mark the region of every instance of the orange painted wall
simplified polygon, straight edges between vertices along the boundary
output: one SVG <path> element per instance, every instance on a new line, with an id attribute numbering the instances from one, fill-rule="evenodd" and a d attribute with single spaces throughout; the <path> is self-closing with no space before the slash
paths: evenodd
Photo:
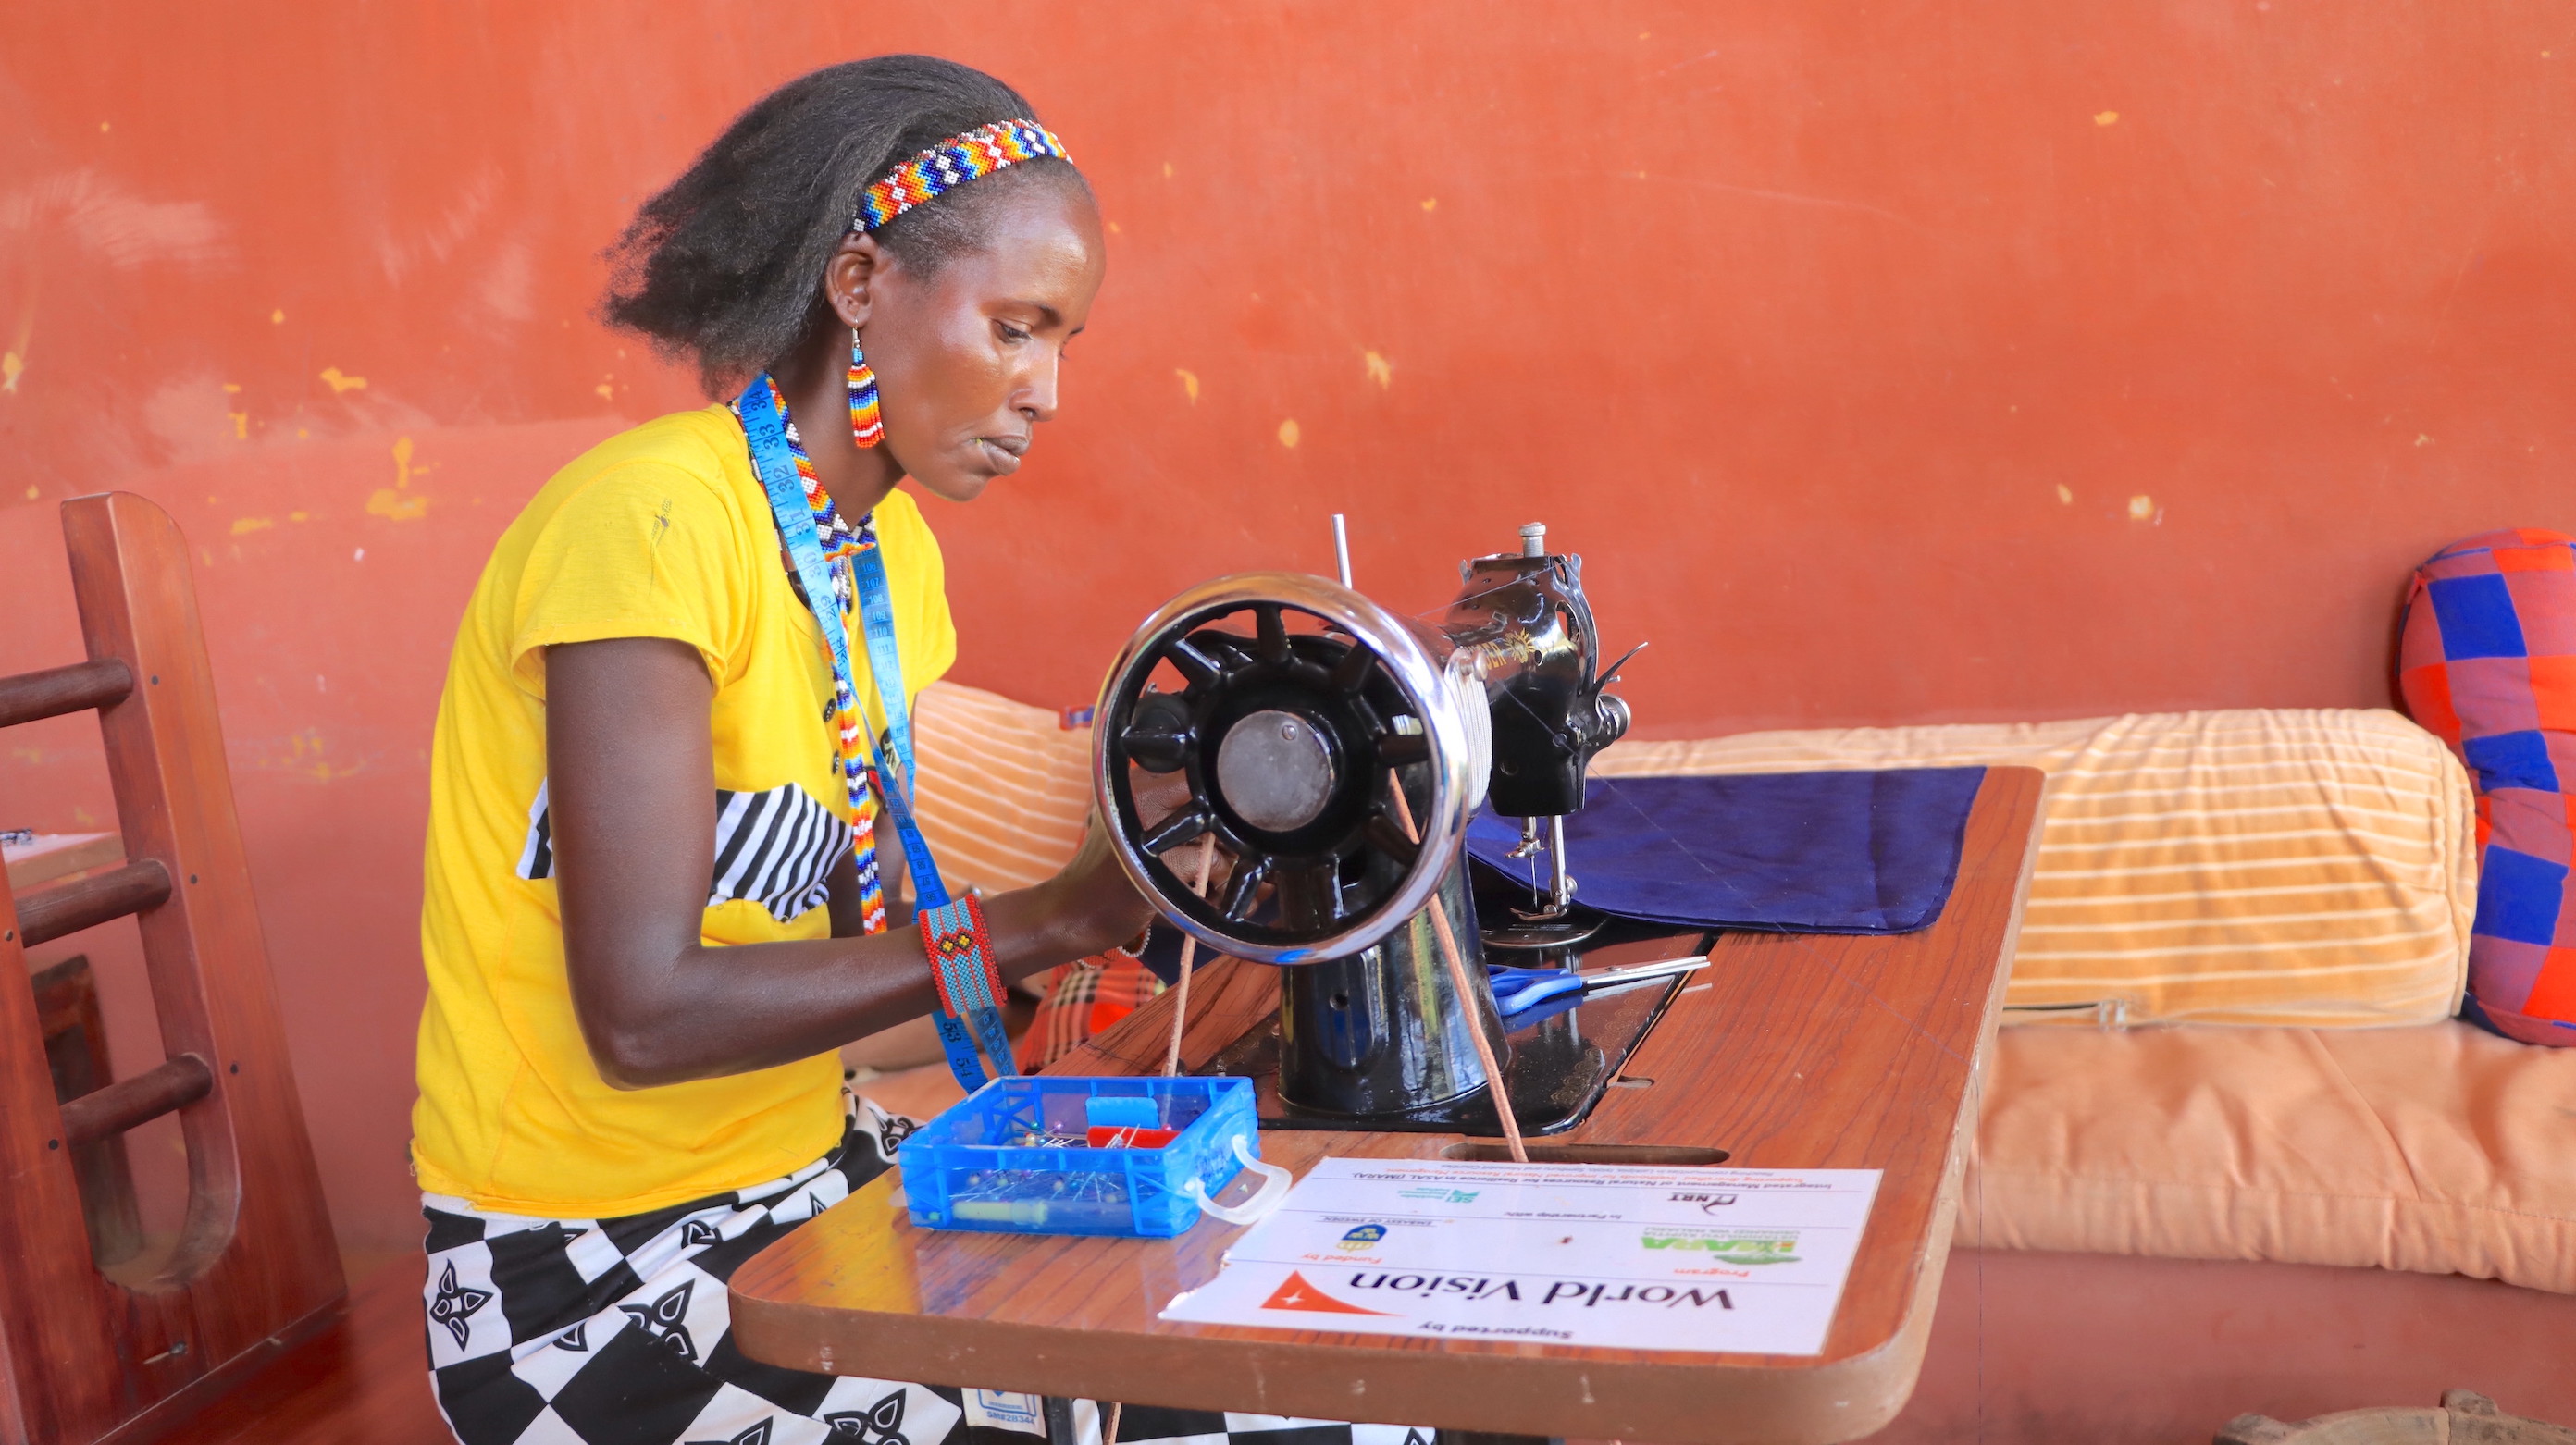
<path id="1" fill-rule="evenodd" d="M 1583 553 L 1610 639 L 1655 641 L 1626 688 L 1649 733 L 2231 705 L 2381 703 L 2392 608 L 2408 564 L 2453 534 L 2503 524 L 2576 524 L 2564 479 L 2576 445 L 2576 13 L 2537 0 L 2105 0 L 2092 4 L 1633 3 L 771 5 L 444 3 L 86 6 L 31 0 L 0 12 L 0 669 L 74 656 L 53 504 L 107 486 L 156 497 L 194 538 L 237 785 L 308 1107 L 344 1238 L 377 1246 L 412 1230 L 404 1157 L 425 744 L 451 626 L 490 540 L 552 468 L 617 427 L 694 400 L 685 378 L 589 320 L 603 246 L 637 202 L 751 97 L 814 64 L 894 48 L 949 53 L 1013 79 L 1074 146 L 1113 223 L 1111 279 L 1030 468 L 973 508 L 936 507 L 964 641 L 960 678 L 1047 705 L 1082 700 L 1131 623 L 1184 582 L 1250 566 L 1328 567 L 1327 512 L 1351 513 L 1360 584 L 1410 608 L 1439 602 L 1460 554 L 1501 548 L 1533 516 Z M 0 823 L 66 827 L 105 808 L 93 731 L 65 722 L 11 734 L 0 763 Z M 131 1004 L 123 944 L 90 940 Z"/>

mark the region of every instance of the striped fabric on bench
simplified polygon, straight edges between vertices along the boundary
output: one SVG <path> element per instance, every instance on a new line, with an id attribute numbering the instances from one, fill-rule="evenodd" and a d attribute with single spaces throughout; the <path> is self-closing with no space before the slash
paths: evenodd
<path id="1" fill-rule="evenodd" d="M 2476 893 L 2473 800 L 2463 769 L 2437 740 L 2389 710 L 2239 710 L 2022 724 L 1767 732 L 1688 742 L 1620 742 L 1594 764 L 1598 775 L 1673 775 L 1977 764 L 2039 766 L 2050 774 L 2042 844 L 2008 988 L 2008 1022 L 2177 1022 L 2361 1027 L 2427 1023 L 2450 1016 L 2459 1002 Z"/>

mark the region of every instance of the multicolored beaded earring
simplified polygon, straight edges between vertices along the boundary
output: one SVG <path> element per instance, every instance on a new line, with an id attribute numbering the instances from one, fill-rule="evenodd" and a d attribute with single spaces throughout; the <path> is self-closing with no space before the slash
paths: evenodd
<path id="1" fill-rule="evenodd" d="M 850 418 L 855 444 L 862 449 L 879 445 L 883 432 L 876 379 L 863 354 L 858 330 L 854 329 L 847 385 Z"/>

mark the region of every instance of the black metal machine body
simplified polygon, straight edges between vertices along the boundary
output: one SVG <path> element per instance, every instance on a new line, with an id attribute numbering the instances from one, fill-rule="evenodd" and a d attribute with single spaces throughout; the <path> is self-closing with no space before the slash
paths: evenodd
<path id="1" fill-rule="evenodd" d="M 1491 787 L 1499 810 L 1559 816 L 1582 805 L 1584 765 L 1627 727 L 1625 704 L 1602 693 L 1596 633 L 1575 558 L 1536 551 L 1527 528 L 1524 551 L 1465 563 L 1461 593 L 1437 627 L 1399 617 L 1343 586 L 1301 573 L 1246 574 L 1195 586 L 1154 613 L 1114 662 L 1095 712 L 1095 786 L 1119 861 L 1162 914 L 1216 953 L 1286 966 L 1277 1042 L 1275 1096 L 1284 1110 L 1325 1125 L 1451 1117 L 1489 1087 L 1468 1029 L 1482 1029 L 1500 1057 L 1509 1044 L 1484 976 L 1463 835 Z M 1431 908 L 1444 910 L 1468 963 L 1468 990 L 1455 989 L 1431 924 Z M 1563 919 L 1571 885 L 1553 899 Z"/>
<path id="2" fill-rule="evenodd" d="M 1581 556 L 1546 552 L 1543 524 L 1522 527 L 1522 552 L 1481 557 L 1461 565 L 1462 589 L 1443 627 L 1455 642 L 1508 663 L 1490 685 L 1492 763 L 1489 796 L 1495 813 L 1521 819 L 1522 839 L 1513 857 L 1547 856 L 1548 880 L 1545 893 L 1484 932 L 1488 945 L 1514 949 L 1561 949 L 1592 935 L 1599 923 L 1574 913 L 1575 882 L 1568 868 L 1561 818 L 1583 808 L 1587 767 L 1595 754 L 1626 733 L 1631 715 L 1624 700 L 1603 690 L 1617 677 L 1618 664 L 1601 670 L 1598 629 L 1581 583 Z"/>
<path id="3" fill-rule="evenodd" d="M 1581 556 L 1545 553 L 1543 526 L 1524 526 L 1522 553 L 1492 555 L 1461 564 L 1462 593 L 1451 605 L 1442 630 L 1456 644 L 1504 660 L 1489 688 L 1493 754 L 1489 799 L 1497 814 L 1522 818 L 1560 817 L 1581 810 L 1590 758 L 1627 732 L 1631 716 L 1624 700 L 1603 690 L 1617 673 L 1597 671 L 1601 652 L 1593 612 L 1581 585 Z"/>

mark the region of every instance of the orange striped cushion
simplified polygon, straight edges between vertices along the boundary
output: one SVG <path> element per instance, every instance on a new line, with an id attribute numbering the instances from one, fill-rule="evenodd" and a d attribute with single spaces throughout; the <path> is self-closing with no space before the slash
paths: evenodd
<path id="1" fill-rule="evenodd" d="M 1090 807 L 1090 729 L 1063 729 L 1055 713 L 944 680 L 922 689 L 914 708 L 919 824 L 952 891 L 975 887 L 990 893 L 1031 886 L 1057 873 L 1077 852 Z"/>
<path id="2" fill-rule="evenodd" d="M 2041 846 L 2007 992 L 2007 1021 L 2183 1022 L 2358 1027 L 2430 1022 L 2452 1014 L 2460 998 L 2477 882 L 2472 797 L 2463 768 L 2435 738 L 2387 710 L 2243 710 L 2042 723 L 1756 733 L 1703 741 L 1617 744 L 1594 765 L 1605 776 L 1975 764 L 2039 766 L 2051 774 Z"/>

